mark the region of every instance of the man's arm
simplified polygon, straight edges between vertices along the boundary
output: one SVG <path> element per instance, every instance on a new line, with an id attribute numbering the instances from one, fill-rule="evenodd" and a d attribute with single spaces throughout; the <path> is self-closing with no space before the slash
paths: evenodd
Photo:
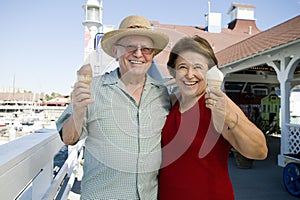
<path id="1" fill-rule="evenodd" d="M 63 141 L 66 145 L 70 145 L 74 144 L 79 140 L 82 130 L 83 123 L 88 105 L 94 102 L 94 100 L 90 98 L 91 93 L 90 92 L 90 88 L 89 84 L 87 84 L 80 82 L 76 82 L 78 83 L 75 83 L 73 92 L 71 94 L 71 99 L 73 108 L 73 112 L 63 125 L 61 133 L 61 136 Z"/>

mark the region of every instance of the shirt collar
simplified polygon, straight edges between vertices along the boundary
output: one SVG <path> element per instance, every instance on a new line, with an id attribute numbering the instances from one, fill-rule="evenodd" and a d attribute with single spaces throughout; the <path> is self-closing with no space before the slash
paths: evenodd
<path id="1" fill-rule="evenodd" d="M 118 72 L 119 68 L 116 68 L 116 69 L 109 73 L 112 73 L 108 76 L 106 76 L 104 75 L 103 85 L 107 85 L 120 84 L 121 81 L 118 76 Z M 145 86 L 148 85 L 153 85 L 157 87 L 161 87 L 163 85 L 161 84 L 157 81 L 152 78 L 152 77 L 147 74 L 146 75 L 146 81 Z"/>

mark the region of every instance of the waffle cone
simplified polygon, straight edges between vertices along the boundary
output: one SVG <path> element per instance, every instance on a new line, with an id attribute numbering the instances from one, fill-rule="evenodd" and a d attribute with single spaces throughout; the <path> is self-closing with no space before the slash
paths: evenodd
<path id="1" fill-rule="evenodd" d="M 222 84 L 222 81 L 218 80 L 208 79 L 207 82 L 208 87 L 212 88 L 216 88 L 220 89 Z"/>
<path id="2" fill-rule="evenodd" d="M 93 75 L 92 72 L 92 68 L 90 64 L 85 64 L 87 65 L 83 65 L 77 72 L 77 81 L 82 82 L 88 84 L 90 84 L 92 80 Z"/>

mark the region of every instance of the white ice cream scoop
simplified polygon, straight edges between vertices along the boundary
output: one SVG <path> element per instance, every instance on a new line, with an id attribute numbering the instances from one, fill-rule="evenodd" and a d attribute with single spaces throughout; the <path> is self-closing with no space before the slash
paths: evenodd
<path id="1" fill-rule="evenodd" d="M 222 84 L 224 77 L 223 73 L 219 70 L 217 66 L 215 66 L 213 67 L 207 71 L 206 75 L 206 79 L 208 87 L 215 88 L 220 88 Z"/>

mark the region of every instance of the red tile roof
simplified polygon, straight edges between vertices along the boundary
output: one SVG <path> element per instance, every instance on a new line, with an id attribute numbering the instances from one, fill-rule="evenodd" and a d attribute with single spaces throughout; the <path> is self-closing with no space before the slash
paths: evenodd
<path id="1" fill-rule="evenodd" d="M 255 21 L 253 20 L 244 20 L 238 19 L 233 21 L 228 24 L 228 28 L 233 29 L 234 29 L 235 32 L 239 32 L 244 33 L 251 35 L 254 35 L 260 32 L 261 32 L 257 27 Z"/>
<path id="2" fill-rule="evenodd" d="M 258 53 L 284 44 L 300 39 L 300 15 L 287 21 L 272 28 L 257 34 L 251 37 L 244 40 L 238 42 L 216 53 L 219 62 L 219 66 L 221 66 L 232 62 Z"/>

